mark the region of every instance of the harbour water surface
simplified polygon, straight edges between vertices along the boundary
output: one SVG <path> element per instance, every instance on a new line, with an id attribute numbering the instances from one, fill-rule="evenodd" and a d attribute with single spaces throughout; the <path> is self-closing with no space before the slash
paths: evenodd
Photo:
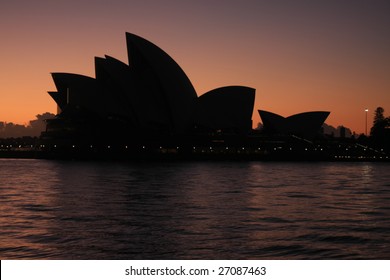
<path id="1" fill-rule="evenodd" d="M 285 162 L 146 162 L 134 163 L 112 162 L 88 162 L 10 159 L 0 159 L 0 259 L 390 259 L 390 163 L 304 162 L 297 163 Z"/>

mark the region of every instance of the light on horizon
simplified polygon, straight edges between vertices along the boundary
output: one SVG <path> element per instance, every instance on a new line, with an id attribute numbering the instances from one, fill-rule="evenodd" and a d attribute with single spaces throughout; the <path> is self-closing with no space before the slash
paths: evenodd
<path id="1" fill-rule="evenodd" d="M 367 114 L 369 110 L 368 109 L 367 107 L 365 110 L 365 134 L 367 137 Z"/>

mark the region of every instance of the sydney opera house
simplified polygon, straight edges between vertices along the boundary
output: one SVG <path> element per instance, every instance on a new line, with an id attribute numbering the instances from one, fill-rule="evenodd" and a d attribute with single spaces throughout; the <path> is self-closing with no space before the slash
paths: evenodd
<path id="1" fill-rule="evenodd" d="M 248 133 L 253 125 L 251 120 L 255 96 L 255 89 L 242 86 L 228 86 L 212 90 L 198 97 L 196 92 L 188 77 L 176 62 L 164 51 L 152 43 L 134 34 L 126 33 L 128 57 L 128 64 L 109 56 L 95 58 L 95 78 L 81 75 L 68 73 L 51 73 L 57 90 L 49 93 L 57 104 L 59 113 L 55 119 L 48 121 L 45 137 L 53 139 L 65 139 L 70 137 L 74 141 L 82 139 L 90 142 L 99 139 L 112 139 L 133 140 L 157 139 L 175 135 L 187 135 L 196 132 L 203 133 L 215 131 L 223 131 L 235 133 Z"/>
<path id="2" fill-rule="evenodd" d="M 273 137 L 287 137 L 294 135 L 301 137 L 315 137 L 330 112 L 307 112 L 285 118 L 276 114 L 264 111 L 258 111 L 265 127 L 261 133 L 252 129 L 252 115 L 254 107 L 255 89 L 243 86 L 226 86 L 198 95 L 188 77 L 178 64 L 165 52 L 157 46 L 145 39 L 130 33 L 126 33 L 128 64 L 109 56 L 95 58 L 95 78 L 71 73 L 51 73 L 57 90 L 49 93 L 58 106 L 58 114 L 54 119 L 48 120 L 46 130 L 41 137 L 44 148 L 51 150 L 73 151 L 78 150 L 96 150 L 99 154 L 104 147 L 112 150 L 116 147 L 128 150 L 140 149 L 154 151 L 171 151 L 212 152 L 217 151 L 226 153 L 233 151 L 241 153 L 250 151 L 255 152 L 271 150 L 274 143 L 281 143 L 280 138 L 273 142 Z M 291 140 L 286 140 L 286 146 L 291 144 Z"/>

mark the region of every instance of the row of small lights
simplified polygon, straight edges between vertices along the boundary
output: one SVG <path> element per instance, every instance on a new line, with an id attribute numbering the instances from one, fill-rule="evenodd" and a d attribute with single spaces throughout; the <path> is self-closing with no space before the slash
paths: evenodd
<path id="1" fill-rule="evenodd" d="M 371 156 L 362 156 L 356 157 L 346 156 L 342 156 L 338 155 L 340 156 L 334 156 L 335 159 L 357 159 L 355 158 L 362 159 L 389 159 L 389 156 L 378 156 L 380 157 L 375 156 L 369 157 Z"/>
<path id="2" fill-rule="evenodd" d="M 361 156 L 357 157 L 346 156 L 344 155 L 340 155 L 338 156 L 334 156 L 335 159 L 343 159 L 360 158 L 358 159 L 369 158 L 375 159 L 377 158 L 376 156 L 370 157 Z M 379 159 L 388 159 L 389 157 L 390 156 L 386 156 L 384 157 L 380 156 Z M 6 145 L 5 147 L 7 148 L 11 148 L 14 146 L 12 145 Z M 281 149 L 283 148 L 281 147 L 275 147 L 274 150 Z M 213 147 L 209 147 L 209 151 L 213 151 Z M 45 145 L 40 145 L 41 148 L 45 148 Z M 108 144 L 107 149 L 109 149 L 112 147 L 109 145 Z M 197 147 L 193 147 L 193 150 L 199 149 Z M 72 145 L 72 148 L 76 148 L 76 145 Z M 142 146 L 142 149 L 146 149 L 146 146 Z M 0 145 L 1 148 L 4 148 L 4 146 L 5 145 Z M 226 150 L 229 150 L 229 147 L 225 147 Z M 245 150 L 245 147 L 242 147 L 241 150 Z M 22 144 L 17 147 L 22 148 Z M 158 148 L 163 149 L 162 145 Z M 93 145 L 90 145 L 90 148 L 93 148 Z M 305 151 L 308 151 L 308 148 L 305 148 Z M 58 147 L 56 146 L 58 145 L 54 145 L 54 148 Z M 179 149 L 181 147 L 176 147 L 176 149 Z M 289 150 L 291 151 L 292 149 L 290 146 Z M 257 148 L 257 150 L 261 150 L 261 148 Z M 33 146 L 34 145 L 30 145 L 31 149 Z M 126 149 L 128 149 L 128 146 L 125 146 Z M 323 148 L 320 148 L 321 151 L 323 151 Z M 346 151 L 348 151 L 348 148 L 346 148 Z M 313 150 L 317 150 L 316 148 Z M 203 152 L 204 152 L 203 148 L 202 151 Z M 363 150 L 366 151 L 366 149 Z M 383 151 L 383 149 L 380 150 Z"/>
<path id="3" fill-rule="evenodd" d="M 337 155 L 339 156 L 334 156 L 335 159 L 342 159 L 361 158 L 359 159 L 366 158 L 370 158 L 374 159 L 378 158 L 376 156 L 370 157 L 361 156 L 357 157 L 353 157 L 344 155 Z M 274 151 L 282 149 L 284 148 L 280 146 L 278 147 L 274 147 Z M 386 156 L 384 157 L 380 156 L 379 159 L 388 159 L 389 157 L 390 156 Z M 6 145 L 5 148 L 11 148 L 14 146 L 12 145 Z M 211 145 L 208 149 L 212 152 L 214 149 Z M 193 150 L 195 151 L 196 150 L 200 148 L 198 147 L 197 147 L 193 146 Z M 47 147 L 43 144 L 39 146 L 42 148 Z M 111 149 L 111 145 L 107 145 L 107 149 Z M 74 145 L 73 143 L 72 148 L 76 148 L 76 147 L 75 143 Z M 18 145 L 17 148 L 22 148 L 22 145 Z M 243 147 L 242 146 L 241 150 L 245 150 L 247 148 Z M 306 151 L 310 150 L 308 148 L 304 148 L 305 152 Z M 159 148 L 160 150 L 164 149 L 161 145 Z M 178 150 L 181 148 L 177 145 L 176 149 Z M 146 149 L 146 146 L 142 146 L 142 149 Z M 229 150 L 229 147 L 225 147 L 225 150 Z M 1 148 L 4 148 L 4 145 L 0 145 Z M 53 145 L 54 148 L 57 148 L 57 145 Z M 320 151 L 323 151 L 323 148 L 319 148 Z M 293 150 L 290 146 L 289 150 L 291 151 Z M 91 150 L 93 147 L 93 145 L 90 145 Z M 203 152 L 205 151 L 202 147 L 201 150 Z M 350 148 L 345 148 L 346 151 L 350 150 L 348 149 Z M 128 147 L 126 144 L 125 148 L 128 149 Z M 257 150 L 261 150 L 260 146 Z M 364 148 L 364 152 L 368 149 Z M 30 145 L 31 148 L 33 148 L 33 145 Z M 312 149 L 317 151 L 317 148 Z M 383 152 L 383 149 L 380 150 Z"/>
<path id="4" fill-rule="evenodd" d="M 5 145 L 0 145 L 0 148 L 12 148 L 15 146 L 11 145 L 7 145 L 3 146 Z M 20 148 L 25 147 L 27 146 L 18 145 L 15 147 Z M 32 148 L 35 147 L 33 145 L 29 145 L 31 149 Z"/>
<path id="5" fill-rule="evenodd" d="M 243 147 L 242 146 L 240 150 L 261 150 L 263 149 L 259 147 L 256 149 L 254 149 Z M 284 149 L 284 148 L 280 146 L 272 148 L 275 151 Z M 194 150 L 200 149 L 204 151 L 204 150 L 203 146 L 202 148 L 193 146 L 193 150 L 196 151 Z M 317 151 L 318 150 L 322 151 L 325 149 L 321 148 L 314 148 L 313 150 Z M 211 146 L 210 146 L 208 150 L 212 151 L 216 149 L 215 148 Z M 112 146 L 111 145 L 107 145 L 106 147 L 107 149 L 111 149 Z M 41 147 L 39 148 L 44 148 L 47 146 L 43 144 L 39 146 Z M 73 148 L 75 148 L 78 147 L 74 144 L 70 146 Z M 164 147 L 160 146 L 159 147 L 160 150 L 165 149 Z M 225 147 L 225 150 L 229 150 L 231 148 L 229 147 Z M 142 146 L 141 148 L 146 150 L 146 146 Z M 291 151 L 294 149 L 291 147 L 287 148 Z M 309 151 L 309 149 L 308 148 L 304 148 L 305 151 Z M 57 144 L 53 145 L 54 148 L 57 148 Z M 128 149 L 128 145 L 124 146 L 125 149 Z M 88 146 L 92 149 L 94 146 L 92 145 Z M 181 148 L 178 146 L 175 148 L 178 150 Z M 173 149 L 171 148 L 166 148 L 169 149 Z"/>
<path id="6" fill-rule="evenodd" d="M 276 147 L 272 150 L 279 150 L 283 149 L 283 147 Z M 6 145 L 5 148 L 13 148 L 13 145 Z M 41 146 L 40 144 L 40 148 L 44 148 L 47 146 L 42 144 Z M 111 149 L 111 145 L 109 145 L 108 144 L 107 149 Z M 245 150 L 247 148 L 243 147 L 242 146 L 241 150 Z M 197 147 L 193 147 L 193 150 L 199 149 Z M 76 148 L 76 145 L 72 145 L 72 148 Z M 142 149 L 146 149 L 146 146 L 142 146 Z M 4 149 L 4 145 L 1 145 L 0 147 Z M 212 150 L 215 148 L 211 147 L 208 149 Z M 306 148 L 303 150 L 307 151 L 310 149 Z M 22 148 L 22 145 L 19 145 L 18 148 Z M 57 148 L 57 145 L 53 145 L 54 148 Z M 225 147 L 226 150 L 229 150 L 229 147 Z M 290 147 L 289 150 L 291 151 L 294 149 Z M 160 145 L 159 149 L 163 149 L 162 145 L 161 147 Z M 93 145 L 90 145 L 90 148 L 93 148 Z M 176 149 L 180 149 L 180 147 L 176 147 Z M 257 150 L 261 150 L 261 148 L 257 148 Z M 30 145 L 31 148 L 33 148 L 33 145 Z M 128 149 L 128 146 L 125 146 L 126 149 Z M 320 148 L 321 151 L 323 151 L 323 148 Z M 317 150 L 317 148 L 314 148 L 314 150 Z M 348 151 L 348 148 L 346 148 L 346 151 Z M 363 150 L 366 151 L 366 149 Z M 383 150 L 384 149 L 380 150 L 383 151 Z"/>
<path id="7" fill-rule="evenodd" d="M 15 146 L 11 145 L 9 145 L 3 146 L 5 145 L 0 145 L 1 148 L 12 148 Z M 280 146 L 278 147 L 274 147 L 273 149 L 274 151 L 283 149 L 284 148 Z M 312 150 L 317 151 L 317 149 L 319 149 L 321 151 L 325 150 L 323 148 L 315 148 Z M 43 144 L 39 146 L 41 147 L 39 148 L 43 148 L 47 147 Z M 107 145 L 107 149 L 111 149 L 112 146 L 111 145 Z M 210 145 L 209 150 L 213 150 L 215 149 L 211 146 Z M 195 147 L 194 145 L 193 150 L 199 149 L 199 147 Z M 351 147 L 347 147 L 346 149 L 345 147 L 345 151 L 349 151 L 349 148 Z M 74 144 L 73 143 L 72 148 L 76 148 L 76 145 Z M 20 148 L 24 147 L 21 145 L 16 146 L 19 148 Z M 181 148 L 178 145 L 176 148 L 177 150 Z M 242 147 L 241 150 L 244 150 L 248 148 Z M 308 148 L 304 148 L 305 151 L 307 151 L 310 149 Z M 146 149 L 146 146 L 142 146 L 142 149 Z M 57 148 L 57 145 L 53 145 L 54 148 Z M 160 149 L 164 149 L 161 145 L 159 148 Z M 229 150 L 229 147 L 225 147 L 226 150 Z M 291 151 L 294 149 L 290 147 L 289 150 Z M 30 145 L 30 148 L 33 148 L 33 145 Z M 90 148 L 93 148 L 93 145 L 90 145 Z M 367 148 L 364 148 L 364 151 L 367 151 Z M 125 148 L 128 149 L 128 147 L 126 144 Z M 261 150 L 260 146 L 257 150 Z M 380 151 L 382 152 L 385 150 L 381 149 Z M 374 150 L 377 152 L 380 152 L 376 150 Z M 338 147 L 341 148 L 341 146 Z"/>

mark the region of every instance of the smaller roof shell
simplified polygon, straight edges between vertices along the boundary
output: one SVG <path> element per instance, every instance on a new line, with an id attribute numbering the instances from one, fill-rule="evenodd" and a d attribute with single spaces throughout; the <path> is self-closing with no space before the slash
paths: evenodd
<path id="1" fill-rule="evenodd" d="M 242 129 L 246 130 L 251 128 L 252 122 L 251 120 L 253 111 L 255 95 L 255 89 L 253 88 L 241 86 L 226 86 L 228 87 L 223 87 L 212 90 L 202 95 L 198 99 L 195 120 L 195 124 L 198 126 L 214 129 Z"/>
<path id="2" fill-rule="evenodd" d="M 315 111 L 299 113 L 285 118 L 277 114 L 262 110 L 258 110 L 259 114 L 263 122 L 264 127 L 265 131 L 272 133 L 288 134 L 292 134 L 305 136 L 317 134 L 323 124 L 330 113 L 331 112 L 325 111 Z"/>

